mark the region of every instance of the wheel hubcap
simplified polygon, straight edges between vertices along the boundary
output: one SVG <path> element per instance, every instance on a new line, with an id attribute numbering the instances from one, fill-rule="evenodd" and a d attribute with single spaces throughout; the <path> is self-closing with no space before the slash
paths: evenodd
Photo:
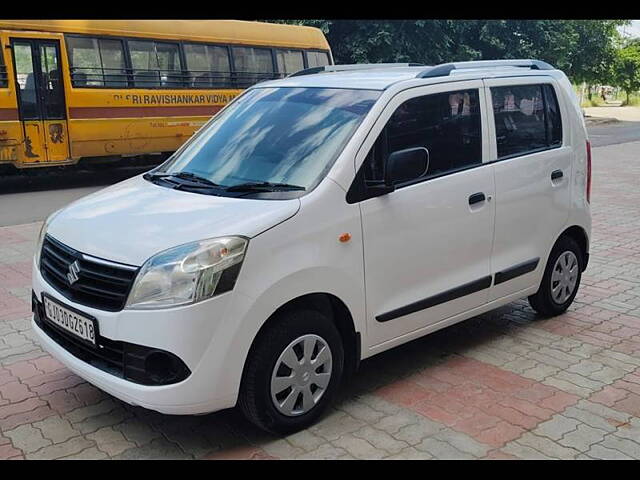
<path id="1" fill-rule="evenodd" d="M 559 256 L 554 266 L 551 277 L 551 295 L 554 302 L 560 305 L 566 302 L 568 298 L 572 295 L 576 287 L 579 268 L 576 255 L 570 251 L 566 251 Z"/>
<path id="2" fill-rule="evenodd" d="M 297 416 L 308 412 L 318 403 L 328 387 L 330 381 L 332 368 L 332 353 L 326 341 L 317 335 L 309 334 L 297 338 L 286 347 L 276 362 L 271 379 L 271 396 L 276 409 L 281 413 L 287 416 Z"/>

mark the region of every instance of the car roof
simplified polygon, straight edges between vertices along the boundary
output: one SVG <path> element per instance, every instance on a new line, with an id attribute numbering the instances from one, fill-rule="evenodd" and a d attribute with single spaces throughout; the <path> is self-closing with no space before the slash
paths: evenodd
<path id="1" fill-rule="evenodd" d="M 402 82 L 419 79 L 425 84 L 453 81 L 500 77 L 523 77 L 535 75 L 550 75 L 555 76 L 560 72 L 550 65 L 534 60 L 507 60 L 503 61 L 484 61 L 451 63 L 435 66 L 401 64 L 335 65 L 312 68 L 298 72 L 284 79 L 268 81 L 257 84 L 254 88 L 279 87 L 304 87 L 385 90 L 391 86 Z"/>
<path id="2" fill-rule="evenodd" d="M 378 69 L 373 69 L 346 71 L 326 72 L 300 76 L 289 77 L 284 79 L 260 83 L 259 87 L 314 87 L 337 88 L 383 90 L 387 88 L 391 85 L 400 81 L 414 79 L 425 67 L 385 67 Z"/>

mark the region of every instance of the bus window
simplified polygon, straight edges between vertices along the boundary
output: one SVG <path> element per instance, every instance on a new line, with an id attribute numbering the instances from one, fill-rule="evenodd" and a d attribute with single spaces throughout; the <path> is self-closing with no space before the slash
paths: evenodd
<path id="1" fill-rule="evenodd" d="M 159 87 L 174 88 L 183 86 L 183 78 L 178 45 L 169 43 L 149 41 L 131 41 L 127 41 L 131 59 L 133 74 L 134 86 L 141 88 L 155 88 Z"/>
<path id="2" fill-rule="evenodd" d="M 329 55 L 325 52 L 311 51 L 307 51 L 308 68 L 329 65 Z"/>
<path id="3" fill-rule="evenodd" d="M 41 94 L 44 95 L 42 107 L 44 110 L 44 118 L 49 119 L 61 119 L 65 118 L 64 94 L 60 76 L 60 69 L 58 59 L 58 50 L 56 45 L 52 44 L 40 44 L 40 57 L 41 69 L 43 80 L 41 88 Z"/>
<path id="4" fill-rule="evenodd" d="M 20 110 L 23 121 L 24 120 L 40 119 L 38 108 L 33 59 L 31 45 L 23 43 L 19 44 L 15 43 L 13 50 L 16 69 L 16 76 L 19 90 Z"/>
<path id="5" fill-rule="evenodd" d="M 72 83 L 74 87 L 83 87 L 102 86 L 116 88 L 127 87 L 127 76 L 122 42 L 118 40 L 83 37 L 67 37 L 67 45 L 72 73 Z"/>
<path id="6" fill-rule="evenodd" d="M 235 72 L 239 88 L 247 87 L 261 81 L 273 78 L 274 69 L 271 50 L 264 48 L 238 47 L 233 47 L 232 50 L 234 61 Z"/>
<path id="7" fill-rule="evenodd" d="M 7 72 L 4 60 L 4 47 L 0 53 L 0 88 L 7 88 L 8 84 L 8 81 Z"/>
<path id="8" fill-rule="evenodd" d="M 285 50 L 277 49 L 276 54 L 277 64 L 279 73 L 290 74 L 304 69 L 303 51 L 295 50 Z"/>
<path id="9" fill-rule="evenodd" d="M 231 73 L 228 49 L 225 47 L 214 46 L 201 44 L 185 44 L 184 49 L 187 69 L 189 73 L 190 86 L 195 88 L 218 87 L 230 86 L 230 73 Z"/>

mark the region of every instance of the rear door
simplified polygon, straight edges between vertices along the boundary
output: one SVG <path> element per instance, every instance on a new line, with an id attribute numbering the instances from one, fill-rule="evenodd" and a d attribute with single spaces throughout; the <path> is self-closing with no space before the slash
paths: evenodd
<path id="1" fill-rule="evenodd" d="M 57 163 L 66 161 L 69 157 L 69 148 L 65 99 L 60 58 L 60 45 L 57 39 L 11 35 L 9 39 L 13 55 L 13 79 L 17 94 L 17 101 L 23 136 L 18 155 L 19 161 L 24 164 L 43 162 Z"/>
<path id="2" fill-rule="evenodd" d="M 564 119 L 568 118 L 563 104 L 558 102 L 559 92 L 554 80 L 549 77 L 485 79 L 491 142 L 491 154 L 495 175 L 495 236 L 493 245 L 492 268 L 495 278 L 490 294 L 490 301 L 511 295 L 536 285 L 540 280 L 550 250 L 568 219 L 570 208 L 570 183 L 573 152 L 570 143 L 570 126 Z"/>

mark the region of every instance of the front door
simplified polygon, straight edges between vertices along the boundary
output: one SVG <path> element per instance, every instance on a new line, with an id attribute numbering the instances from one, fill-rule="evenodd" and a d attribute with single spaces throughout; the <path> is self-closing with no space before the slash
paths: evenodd
<path id="1" fill-rule="evenodd" d="M 425 175 L 405 184 L 398 184 L 391 193 L 364 199 L 360 202 L 363 233 L 368 334 L 373 348 L 401 341 L 441 321 L 486 304 L 491 283 L 490 262 L 494 221 L 494 181 L 492 165 L 482 162 L 488 154 L 486 147 L 487 132 L 484 111 L 484 93 L 481 80 L 449 85 L 426 87 L 403 92 L 392 100 L 373 131 L 377 138 L 363 161 L 361 174 L 369 185 L 384 178 L 385 160 L 391 152 L 422 146 L 429 152 L 429 165 Z"/>
<path id="2" fill-rule="evenodd" d="M 43 162 L 57 163 L 66 161 L 69 157 L 69 147 L 65 103 L 60 61 L 60 49 L 58 40 L 13 37 L 11 41 L 13 55 L 15 83 L 17 93 L 19 116 L 23 126 L 22 148 L 19 148 L 19 161 L 24 164 Z"/>

